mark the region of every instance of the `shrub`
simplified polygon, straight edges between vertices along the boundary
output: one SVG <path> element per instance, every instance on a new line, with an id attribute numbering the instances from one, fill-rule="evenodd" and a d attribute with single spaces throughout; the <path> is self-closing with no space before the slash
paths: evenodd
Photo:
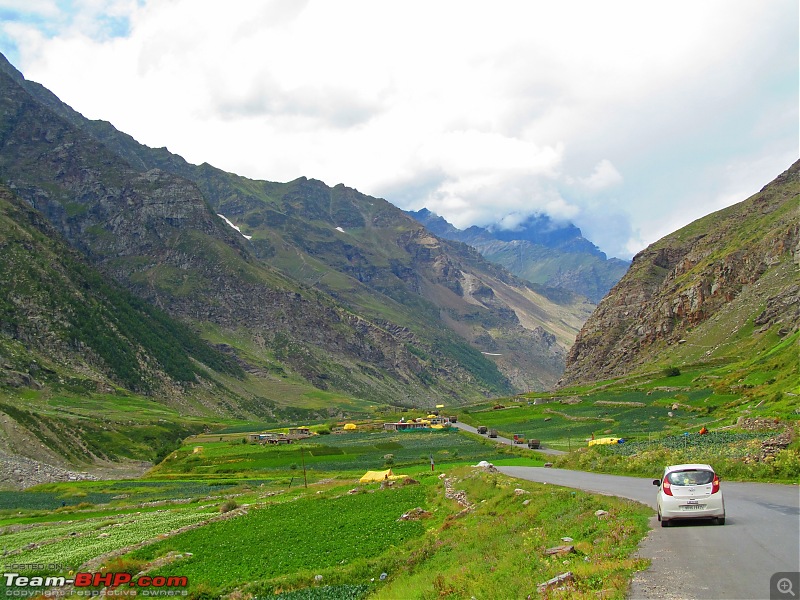
<path id="1" fill-rule="evenodd" d="M 147 561 L 126 557 L 117 557 L 108 561 L 103 564 L 104 569 L 109 572 L 123 572 L 128 574 L 134 576 L 144 570 L 147 564 Z"/>
<path id="2" fill-rule="evenodd" d="M 220 507 L 220 513 L 227 513 L 239 507 L 238 503 L 234 500 L 230 499 L 223 503 Z"/>

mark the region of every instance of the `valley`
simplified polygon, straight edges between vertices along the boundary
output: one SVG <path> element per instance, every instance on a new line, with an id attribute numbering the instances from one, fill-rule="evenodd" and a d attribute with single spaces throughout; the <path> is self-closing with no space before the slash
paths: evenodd
<path id="1" fill-rule="evenodd" d="M 0 531 L 6 572 L 1 593 L 8 595 L 180 595 L 200 600 L 525 597 L 626 598 L 633 579 L 651 564 L 634 554 L 650 528 L 653 508 L 634 501 L 511 478 L 505 470 L 524 466 L 652 478 L 673 462 L 708 462 L 727 481 L 797 484 L 800 477 L 798 346 L 800 342 L 799 222 L 800 160 L 750 198 L 699 219 L 646 247 L 629 264 L 608 258 L 573 226 L 533 217 L 515 234 L 472 228 L 461 233 L 429 211 L 410 215 L 381 198 L 303 176 L 287 183 L 253 180 L 206 164 L 194 165 L 164 148 L 148 148 L 106 122 L 86 119 L 0 57 Z M 431 423 L 433 411 L 506 438 L 536 439 L 556 455 Z M 389 432 L 383 425 L 401 420 L 419 429 Z M 360 481 L 370 470 L 384 473 L 377 481 Z M 605 437 L 622 443 L 589 445 Z"/>

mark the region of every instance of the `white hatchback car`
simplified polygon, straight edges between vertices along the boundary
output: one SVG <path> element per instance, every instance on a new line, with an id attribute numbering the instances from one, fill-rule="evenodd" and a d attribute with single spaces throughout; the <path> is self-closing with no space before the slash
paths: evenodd
<path id="1" fill-rule="evenodd" d="M 658 520 L 664 528 L 674 519 L 714 519 L 716 524 L 725 525 L 725 506 L 719 478 L 711 466 L 704 464 L 681 464 L 666 467 L 662 478 L 653 480 L 653 485 L 659 486 L 657 497 Z"/>

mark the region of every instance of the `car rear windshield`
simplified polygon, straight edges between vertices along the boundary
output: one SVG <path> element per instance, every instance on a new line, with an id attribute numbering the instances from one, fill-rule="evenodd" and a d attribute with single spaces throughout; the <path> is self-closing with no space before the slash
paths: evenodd
<path id="1" fill-rule="evenodd" d="M 712 471 L 704 470 L 686 470 L 684 471 L 674 471 L 668 474 L 666 478 L 671 485 L 679 486 L 698 485 L 705 485 L 713 482 L 714 474 Z"/>

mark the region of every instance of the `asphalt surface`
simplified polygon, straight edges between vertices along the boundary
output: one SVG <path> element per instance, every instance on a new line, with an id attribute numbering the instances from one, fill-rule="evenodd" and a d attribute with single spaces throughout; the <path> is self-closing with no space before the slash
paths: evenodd
<path id="1" fill-rule="evenodd" d="M 722 481 L 726 512 L 726 525 L 720 526 L 708 523 L 687 521 L 662 528 L 654 516 L 651 522 L 653 529 L 639 548 L 638 556 L 651 559 L 652 567 L 635 575 L 629 595 L 632 600 L 695 599 L 739 600 L 780 598 L 787 600 L 800 598 L 800 585 L 779 590 L 777 586 L 782 577 L 775 574 L 783 572 L 796 574 L 800 569 L 800 488 L 796 485 L 726 482 Z M 629 498 L 655 508 L 656 488 L 650 479 L 626 477 L 539 467 L 497 467 L 501 472 L 516 478 L 581 489 L 592 492 Z M 798 575 L 789 578 L 796 583 Z"/>
<path id="2" fill-rule="evenodd" d="M 452 423 L 450 425 L 472 433 L 478 434 L 477 430 L 476 428 L 460 422 Z M 553 455 L 565 454 L 564 451 L 557 450 L 544 447 L 540 447 L 539 449 L 530 451 L 540 452 L 544 454 Z M 498 435 L 496 438 L 489 438 L 487 434 L 479 434 L 482 435 L 498 443 L 509 445 L 513 445 L 513 440 Z M 527 444 L 517 445 L 518 447 L 527 449 Z"/>

